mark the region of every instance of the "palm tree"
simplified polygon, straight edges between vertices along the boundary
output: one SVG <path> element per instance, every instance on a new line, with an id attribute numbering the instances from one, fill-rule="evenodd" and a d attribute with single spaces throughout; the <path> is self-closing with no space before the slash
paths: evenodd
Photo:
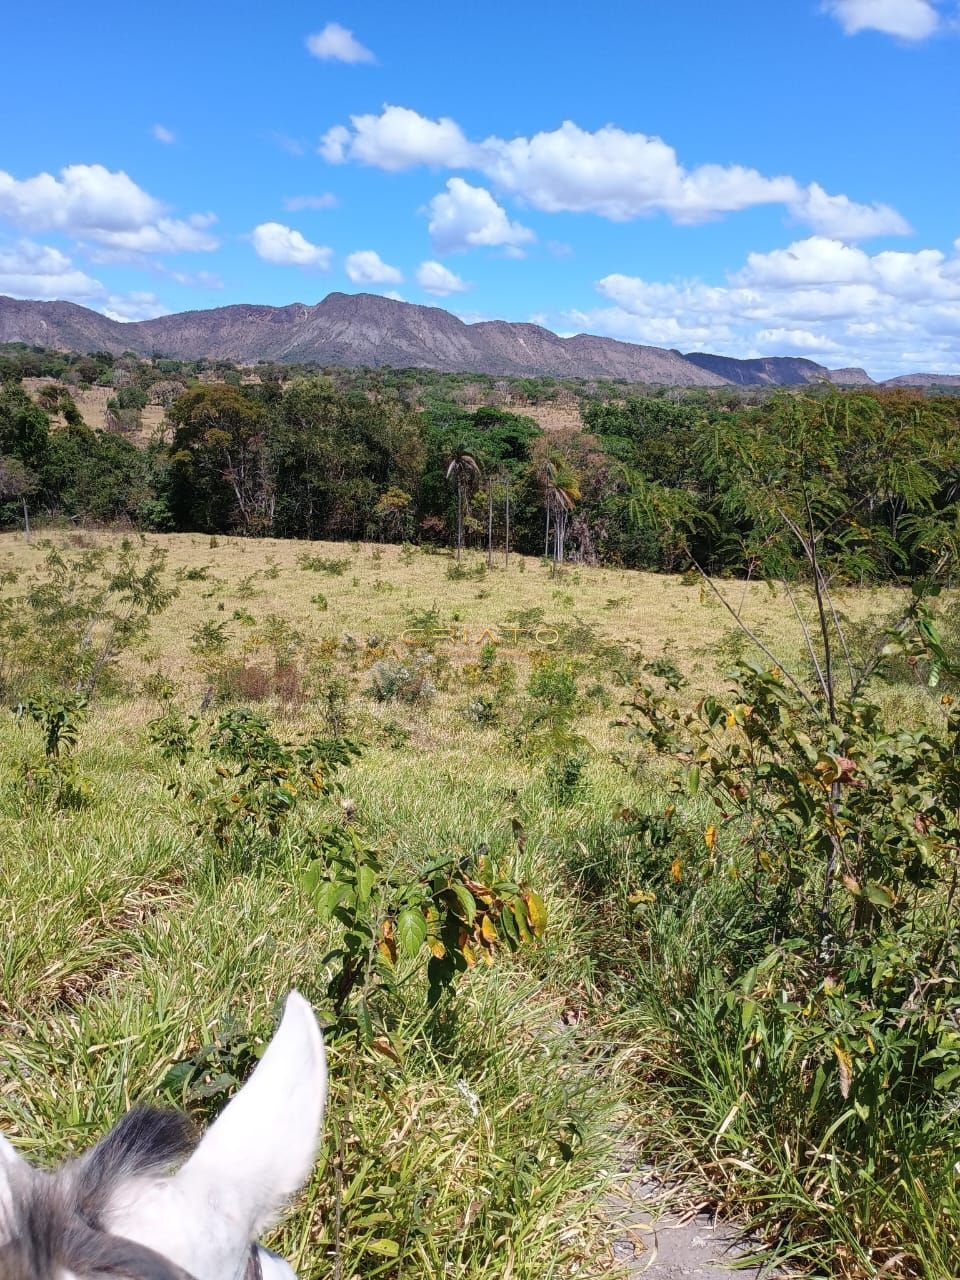
<path id="1" fill-rule="evenodd" d="M 570 515 L 580 495 L 577 479 L 571 471 L 564 468 L 550 484 L 547 490 L 547 501 L 553 512 L 554 540 L 554 565 L 562 564 Z"/>
<path id="2" fill-rule="evenodd" d="M 453 450 L 447 464 L 446 473 L 447 480 L 454 479 L 457 487 L 457 561 L 460 562 L 463 542 L 463 510 L 464 498 L 475 480 L 479 479 L 481 473 L 479 465 L 464 443 L 460 443 Z"/>
<path id="3" fill-rule="evenodd" d="M 564 458 L 555 455 L 543 459 L 534 474 L 544 494 L 545 506 L 545 556 L 550 553 L 551 525 L 553 533 L 553 558 L 555 566 L 563 562 L 565 546 L 570 514 L 581 495 L 577 476 Z"/>

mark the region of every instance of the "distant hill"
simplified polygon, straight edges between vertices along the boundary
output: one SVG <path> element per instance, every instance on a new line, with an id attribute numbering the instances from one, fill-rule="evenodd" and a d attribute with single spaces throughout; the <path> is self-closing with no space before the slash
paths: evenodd
<path id="1" fill-rule="evenodd" d="M 784 386 L 821 382 L 827 380 L 842 385 L 872 385 L 874 380 L 861 369 L 845 369 L 833 371 L 809 359 L 797 357 L 773 357 L 738 359 L 691 351 L 684 356 L 686 360 L 734 384 Z"/>
<path id="2" fill-rule="evenodd" d="M 873 380 L 860 368 L 833 370 L 801 357 L 772 357 L 743 360 L 699 352 L 687 353 L 584 334 L 564 338 L 538 325 L 500 321 L 466 323 L 444 309 L 395 301 L 378 295 L 332 293 L 315 305 L 296 303 L 281 307 L 245 304 L 173 314 L 146 321 L 121 323 L 71 302 L 24 301 L 0 296 L 0 342 L 17 342 L 79 352 L 104 351 L 186 359 L 210 358 L 249 364 L 262 360 L 353 366 L 413 367 L 499 375 L 621 379 L 629 382 L 680 386 L 787 386 L 828 381 L 844 386 L 871 385 Z M 954 385 L 960 376 L 919 374 L 891 380 L 900 385 Z"/>
<path id="3" fill-rule="evenodd" d="M 921 372 L 899 376 L 888 380 L 885 385 L 892 386 L 921 387 L 934 387 L 938 386 L 951 387 L 960 386 L 960 375 L 925 373 Z"/>

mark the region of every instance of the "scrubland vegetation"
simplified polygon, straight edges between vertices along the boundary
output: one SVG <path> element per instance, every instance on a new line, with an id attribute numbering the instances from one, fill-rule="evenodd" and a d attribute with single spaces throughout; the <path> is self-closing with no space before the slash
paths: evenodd
<path id="1" fill-rule="evenodd" d="M 673 1196 L 731 1215 L 800 1275 L 947 1277 L 960 1272 L 956 1152 L 960 1143 L 960 937 L 955 920 L 960 826 L 956 446 L 952 403 L 902 395 L 786 396 L 746 411 L 638 397 L 598 404 L 575 451 L 510 414 L 431 419 L 308 379 L 273 391 L 194 387 L 171 400 L 169 439 L 136 456 L 164 482 L 143 491 L 195 526 L 183 533 L 47 528 L 0 535 L 0 731 L 3 895 L 0 928 L 0 1126 L 26 1150 L 53 1160 L 88 1143 L 134 1099 L 159 1098 L 209 1117 L 251 1066 L 284 991 L 296 984 L 322 1013 L 329 1035 L 334 1096 L 322 1161 L 278 1244 L 302 1275 L 567 1275 L 611 1269 L 603 1189 L 631 1161 L 652 1164 Z M 25 495 L 43 515 L 44 473 L 21 455 L 31 440 L 56 460 L 73 427 L 48 423 L 8 385 L 1 450 L 19 490 L 6 511 L 12 524 Z M 366 509 L 397 487 L 398 457 L 423 465 L 376 542 L 351 541 L 366 517 L 340 524 L 338 541 L 229 536 L 239 531 L 324 532 L 367 476 Z M 511 549 L 501 525 L 487 555 L 480 475 L 513 494 Z M 374 434 L 394 443 L 381 472 L 370 471 Z M 684 571 L 670 576 L 596 562 L 606 559 Z M 313 500 L 316 527 L 286 528 Z"/>

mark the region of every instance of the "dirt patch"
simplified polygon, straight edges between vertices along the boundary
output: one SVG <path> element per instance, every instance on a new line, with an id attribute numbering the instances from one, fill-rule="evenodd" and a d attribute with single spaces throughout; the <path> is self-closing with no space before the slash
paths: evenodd
<path id="1" fill-rule="evenodd" d="M 64 386 L 65 390 L 71 395 L 85 424 L 93 430 L 109 430 L 107 402 L 117 394 L 114 388 L 95 386 L 83 389 Z M 150 441 L 158 431 L 163 429 L 165 410 L 162 404 L 149 404 L 142 410 L 139 429 L 124 434 L 135 443 L 144 444 Z M 22 383 L 24 389 L 34 400 L 38 400 L 40 392 L 45 386 L 62 386 L 53 377 L 23 378 Z M 55 428 L 64 425 L 62 417 L 56 414 L 51 416 L 51 421 Z"/>
<path id="2" fill-rule="evenodd" d="M 502 406 L 510 412 L 533 419 L 543 431 L 548 432 L 563 430 L 579 430 L 584 428 L 578 404 L 548 403 L 539 405 L 508 405 Z M 464 407 L 471 412 L 475 412 L 481 405 L 473 404 Z"/>

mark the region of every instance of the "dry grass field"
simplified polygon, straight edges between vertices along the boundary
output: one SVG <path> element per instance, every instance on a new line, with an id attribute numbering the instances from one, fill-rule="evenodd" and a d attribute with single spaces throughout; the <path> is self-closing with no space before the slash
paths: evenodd
<path id="1" fill-rule="evenodd" d="M 444 853 L 466 858 L 482 847 L 543 893 L 551 923 L 539 950 L 466 975 L 445 1040 L 425 1038 L 423 986 L 409 985 L 393 1016 L 398 1060 L 340 1041 L 332 1054 L 333 1121 L 316 1176 L 275 1241 L 307 1280 L 328 1275 L 523 1280 L 616 1273 L 610 1223 L 597 1206 L 627 1157 L 681 1171 L 662 1141 L 671 1117 L 651 1067 L 663 1047 L 618 1030 L 604 991 L 610 946 L 604 913 L 579 892 L 592 855 L 609 857 L 617 813 L 665 803 L 658 769 L 629 773 L 614 757 L 633 748 L 617 722 L 624 690 L 615 670 L 635 654 L 670 656 L 692 679 L 687 695 L 721 687 L 736 648 L 733 620 L 710 589 L 678 578 L 572 565 L 557 574 L 536 559 L 515 556 L 487 571 L 482 554 L 466 552 L 459 573 L 451 553 L 387 546 L 151 535 L 145 544 L 167 552 L 166 577 L 180 592 L 120 664 L 114 689 L 91 703 L 72 759 L 84 793 L 75 807 L 38 804 L 29 782 L 40 741 L 36 725 L 4 715 L 0 726 L 0 1130 L 39 1159 L 55 1159 L 88 1144 L 138 1098 L 162 1098 L 170 1068 L 213 1047 L 210 1072 L 239 1070 L 235 1034 L 264 1036 L 284 992 L 295 985 L 320 1006 L 325 1000 L 331 925 L 320 925 L 300 882 L 318 823 L 349 821 L 395 867 L 420 868 Z M 167 706 L 211 720 L 246 698 L 288 740 L 328 731 L 334 694 L 347 731 L 362 744 L 362 755 L 343 775 L 343 795 L 297 816 L 267 856 L 235 865 L 204 835 L 187 794 L 170 791 L 171 769 L 151 742 L 150 725 Z M 583 773 L 565 796 L 517 734 L 536 701 L 529 675 L 550 656 L 574 673 Z M 734 608 L 786 661 L 800 652 L 800 630 L 786 598 L 756 584 L 716 583 Z M 45 539 L 0 535 L 3 592 L 22 592 L 43 568 Z M 428 614 L 432 697 L 377 697 L 377 673 L 417 662 Z M 69 558 L 119 543 L 117 534 L 80 531 L 49 536 Z M 840 604 L 854 620 L 888 610 L 897 602 L 892 592 L 850 592 Z M 480 669 L 483 645 L 492 641 L 499 680 L 491 716 L 475 714 L 478 695 L 494 688 Z M 910 690 L 891 689 L 903 722 L 920 713 Z M 638 1234 L 637 1259 L 651 1260 Z"/>

